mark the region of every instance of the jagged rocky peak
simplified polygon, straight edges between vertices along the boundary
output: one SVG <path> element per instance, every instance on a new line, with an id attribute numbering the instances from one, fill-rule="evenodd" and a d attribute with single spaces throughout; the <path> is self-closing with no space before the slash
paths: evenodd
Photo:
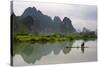
<path id="1" fill-rule="evenodd" d="M 54 22 L 61 22 L 61 20 L 59 16 L 55 16 L 54 18 Z"/>
<path id="2" fill-rule="evenodd" d="M 62 22 L 59 16 L 55 16 L 53 20 L 52 20 L 50 16 L 44 14 L 39 10 L 38 10 L 34 7 L 29 7 L 25 9 L 24 13 L 20 16 L 18 18 L 21 20 L 19 21 L 19 20 L 15 20 L 15 22 L 19 22 L 21 23 L 18 23 L 19 25 L 18 27 L 17 25 L 19 32 L 21 27 L 20 28 L 20 24 L 22 24 L 23 28 L 23 31 L 26 29 L 31 32 L 32 32 L 36 33 L 34 32 L 42 33 L 53 33 L 58 32 L 59 33 L 60 32 L 65 33 L 74 32 L 75 30 L 71 22 L 70 18 L 66 17 L 65 16 Z M 16 19 L 16 17 L 14 18 Z"/>
<path id="3" fill-rule="evenodd" d="M 63 22 L 63 23 L 66 27 L 67 30 L 69 30 L 69 32 L 76 32 L 75 28 L 73 27 L 71 19 L 67 17 L 64 17 Z"/>
<path id="4" fill-rule="evenodd" d="M 68 17 L 64 17 L 63 22 L 64 24 L 71 23 L 71 21 Z"/>
<path id="5" fill-rule="evenodd" d="M 23 12 L 22 17 L 31 16 L 36 14 L 37 13 L 37 9 L 34 7 L 27 7 L 29 8 L 25 9 L 24 14 Z"/>
<path id="6" fill-rule="evenodd" d="M 29 10 L 36 11 L 38 10 L 34 7 L 29 7 L 24 11 Z"/>
<path id="7" fill-rule="evenodd" d="M 36 9 L 33 5 L 33 9 L 36 10 L 38 9 Z"/>
<path id="8" fill-rule="evenodd" d="M 43 13 L 39 10 L 38 9 L 38 13 L 42 14 Z"/>

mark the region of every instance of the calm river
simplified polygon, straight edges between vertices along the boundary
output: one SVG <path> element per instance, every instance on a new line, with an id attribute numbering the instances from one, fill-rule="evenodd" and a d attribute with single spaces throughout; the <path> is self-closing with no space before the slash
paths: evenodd
<path id="1" fill-rule="evenodd" d="M 42 44 L 38 43 L 33 44 L 31 43 L 19 43 L 14 45 L 13 48 L 14 49 L 13 54 L 14 52 L 13 59 L 13 65 L 15 66 L 28 65 L 47 64 L 51 64 L 66 63 L 82 62 L 95 61 L 97 60 L 97 40 L 93 41 L 86 41 L 84 45 L 85 47 L 89 47 L 87 48 L 81 48 L 81 44 L 83 43 L 83 40 L 77 40 L 75 41 L 66 41 L 62 42 L 48 43 L 40 43 Z M 69 47 L 71 48 L 68 48 Z"/>

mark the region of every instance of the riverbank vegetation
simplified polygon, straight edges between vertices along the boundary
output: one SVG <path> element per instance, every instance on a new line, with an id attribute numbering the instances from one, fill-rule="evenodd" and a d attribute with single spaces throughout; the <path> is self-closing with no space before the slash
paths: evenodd
<path id="1" fill-rule="evenodd" d="M 38 42 L 49 42 L 62 41 L 66 41 L 79 40 L 85 40 L 83 41 L 91 40 L 95 40 L 97 38 L 97 34 L 96 36 L 95 32 L 84 32 L 86 33 L 82 32 L 81 33 L 77 33 L 63 34 L 58 33 L 48 34 L 18 34 L 14 35 L 13 39 L 15 42 L 18 41 L 25 41 Z"/>

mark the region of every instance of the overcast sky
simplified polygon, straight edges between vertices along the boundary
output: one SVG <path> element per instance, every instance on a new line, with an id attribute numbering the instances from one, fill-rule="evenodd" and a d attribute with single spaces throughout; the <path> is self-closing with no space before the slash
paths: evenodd
<path id="1" fill-rule="evenodd" d="M 45 3 L 41 2 L 43 3 L 39 2 L 14 2 L 13 7 L 14 13 L 18 16 L 22 15 L 22 14 L 26 8 L 31 7 L 36 7 L 37 10 L 39 10 L 44 14 L 52 17 L 53 20 L 54 16 L 59 16 L 61 19 L 62 21 L 64 17 L 69 17 L 72 21 L 72 23 L 75 29 L 76 27 L 77 31 L 79 29 L 80 30 L 84 29 L 82 28 L 85 27 L 90 30 L 96 30 L 97 26 L 97 7 L 93 5 L 80 5 L 68 4 L 64 4 L 50 3 Z"/>

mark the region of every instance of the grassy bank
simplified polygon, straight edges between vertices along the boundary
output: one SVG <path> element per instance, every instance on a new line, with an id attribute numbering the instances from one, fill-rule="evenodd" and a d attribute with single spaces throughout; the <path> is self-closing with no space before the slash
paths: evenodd
<path id="1" fill-rule="evenodd" d="M 14 35 L 14 39 L 13 37 L 14 41 L 26 41 L 39 42 L 43 42 L 52 41 L 50 42 L 57 41 L 64 41 L 68 40 L 66 41 L 77 40 L 81 40 L 79 39 L 84 40 L 93 40 L 97 38 L 97 35 L 93 33 L 78 33 L 64 34 L 60 34 L 57 33 L 53 34 L 34 34 L 28 35 L 30 34 L 25 35 L 27 34 L 21 35 L 23 34 L 18 35 Z"/>

